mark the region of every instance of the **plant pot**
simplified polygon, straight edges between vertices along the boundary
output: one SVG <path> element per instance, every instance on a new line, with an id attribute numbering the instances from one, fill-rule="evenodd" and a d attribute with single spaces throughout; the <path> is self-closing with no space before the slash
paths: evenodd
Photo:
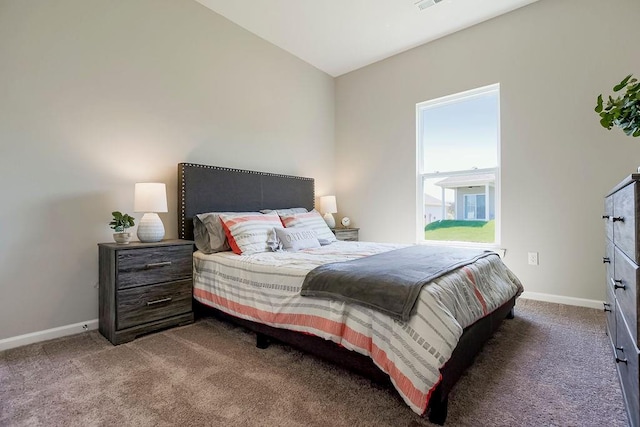
<path id="1" fill-rule="evenodd" d="M 128 232 L 121 232 L 119 233 L 114 233 L 113 236 L 115 242 L 119 244 L 129 244 L 132 238 L 132 233 Z"/>

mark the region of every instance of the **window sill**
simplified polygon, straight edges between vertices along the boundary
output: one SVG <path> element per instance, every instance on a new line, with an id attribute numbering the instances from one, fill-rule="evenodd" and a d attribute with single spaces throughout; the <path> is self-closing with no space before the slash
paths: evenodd
<path id="1" fill-rule="evenodd" d="M 506 248 L 501 248 L 499 244 L 493 243 L 480 243 L 468 242 L 446 241 L 429 241 L 423 240 L 416 243 L 421 245 L 436 246 L 444 246 L 466 248 L 480 249 L 484 249 L 492 251 L 497 253 L 503 259 L 506 255 Z"/>

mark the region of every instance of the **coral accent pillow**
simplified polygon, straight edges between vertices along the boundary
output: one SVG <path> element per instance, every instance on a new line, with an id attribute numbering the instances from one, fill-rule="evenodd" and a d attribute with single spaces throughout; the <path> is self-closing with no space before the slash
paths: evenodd
<path id="1" fill-rule="evenodd" d="M 267 243 L 270 232 L 275 228 L 283 228 L 282 224 L 278 215 L 275 213 L 271 214 L 219 214 L 222 224 L 229 243 L 234 253 L 247 255 L 255 253 L 271 251 Z"/>
<path id="2" fill-rule="evenodd" d="M 296 213 L 281 215 L 280 218 L 285 227 L 288 228 L 304 227 L 309 228 L 314 231 L 321 245 L 326 245 L 336 241 L 337 239 L 320 214 L 315 209 L 307 213 Z"/>

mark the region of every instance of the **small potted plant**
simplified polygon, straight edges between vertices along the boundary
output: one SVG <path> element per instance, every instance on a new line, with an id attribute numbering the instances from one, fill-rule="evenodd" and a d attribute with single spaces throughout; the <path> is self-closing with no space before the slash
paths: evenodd
<path id="1" fill-rule="evenodd" d="M 118 211 L 114 211 L 112 214 L 113 218 L 109 225 L 115 232 L 113 235 L 114 241 L 119 244 L 127 244 L 131 241 L 132 235 L 131 233 L 126 231 L 129 228 L 135 225 L 134 218 L 127 214 L 124 214 Z"/>
<path id="2" fill-rule="evenodd" d="M 618 84 L 614 86 L 613 91 L 618 93 L 625 88 L 625 94 L 614 98 L 609 95 L 605 105 L 603 95 L 598 96 L 595 111 L 601 117 L 600 124 L 605 128 L 610 130 L 614 126 L 621 128 L 626 135 L 634 137 L 640 137 L 640 82 L 630 74 Z"/>

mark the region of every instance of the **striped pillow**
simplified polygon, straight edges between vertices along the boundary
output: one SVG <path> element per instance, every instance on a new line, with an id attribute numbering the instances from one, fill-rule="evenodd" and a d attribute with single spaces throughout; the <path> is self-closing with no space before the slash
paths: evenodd
<path id="1" fill-rule="evenodd" d="M 204 253 L 207 254 L 231 250 L 230 245 L 219 216 L 221 213 L 251 215 L 260 215 L 260 212 L 209 212 L 195 215 L 193 219 L 194 229 L 194 239 L 197 249 Z"/>
<path id="2" fill-rule="evenodd" d="M 329 244 L 337 240 L 335 236 L 322 217 L 315 209 L 307 213 L 296 213 L 281 215 L 280 218 L 286 228 L 306 227 L 312 229 L 315 233 L 321 245 L 325 245 Z"/>
<path id="3" fill-rule="evenodd" d="M 247 255 L 262 252 L 270 251 L 267 242 L 269 234 L 275 228 L 283 228 L 282 224 L 278 215 L 274 213 L 272 214 L 220 214 L 220 219 L 228 239 L 230 246 L 234 253 Z"/>

